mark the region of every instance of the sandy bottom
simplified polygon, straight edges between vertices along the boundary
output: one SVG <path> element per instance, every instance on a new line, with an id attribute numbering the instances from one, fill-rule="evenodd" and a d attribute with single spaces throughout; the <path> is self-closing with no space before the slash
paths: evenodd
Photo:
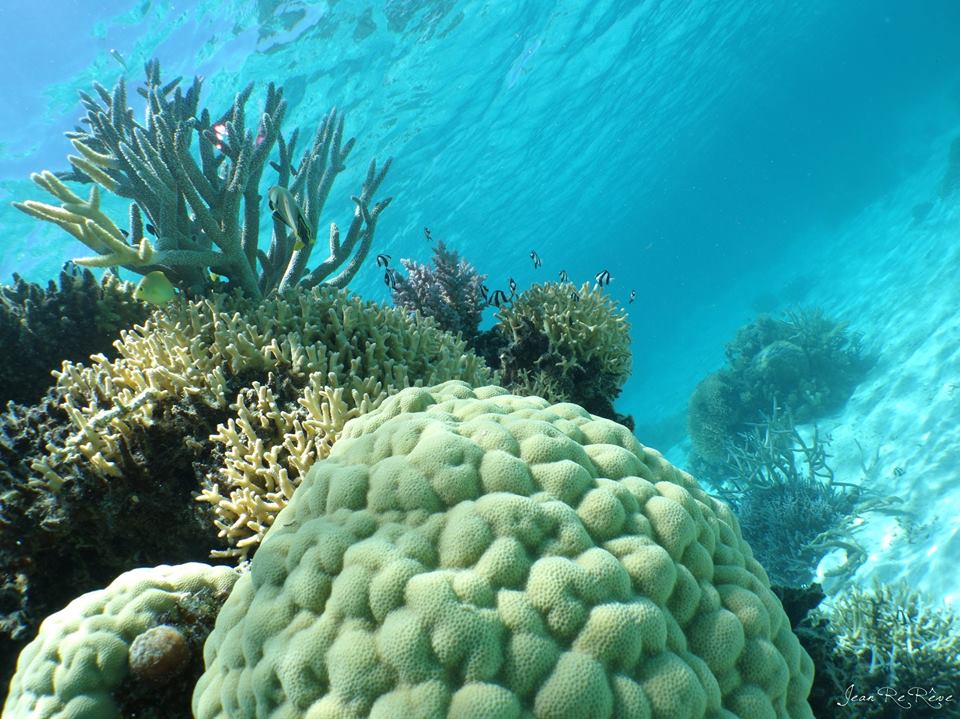
<path id="1" fill-rule="evenodd" d="M 823 307 L 828 316 L 849 322 L 851 330 L 863 333 L 865 349 L 877 362 L 840 414 L 819 419 L 819 431 L 830 436 L 830 460 L 837 481 L 864 484 L 882 496 L 899 497 L 900 516 L 874 511 L 861 516 L 853 536 L 867 556 L 850 580 L 865 585 L 906 580 L 911 585 L 949 603 L 960 604 L 960 191 L 946 201 L 938 197 L 937 188 L 944 164 L 941 156 L 923 176 L 914 177 L 841 228 L 820 229 L 806 246 L 821 248 L 798 256 L 772 275 L 783 278 L 783 287 L 800 278 L 809 288 L 803 304 Z M 846 553 L 837 550 L 824 558 L 819 568 L 824 572 L 846 562 Z M 684 467 L 689 444 L 685 442 L 667 450 L 668 459 Z M 912 209 L 921 203 L 933 203 L 925 217 L 918 221 Z M 844 582 L 828 579 L 823 583 L 828 594 L 842 590 Z"/>

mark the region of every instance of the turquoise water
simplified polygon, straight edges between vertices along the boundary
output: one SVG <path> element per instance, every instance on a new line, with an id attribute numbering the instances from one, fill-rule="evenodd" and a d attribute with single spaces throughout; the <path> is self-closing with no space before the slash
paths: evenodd
<path id="1" fill-rule="evenodd" d="M 65 232 L 14 210 L 11 201 L 48 198 L 28 179 L 31 172 L 68 169 L 65 136 L 81 115 L 78 95 L 94 83 L 140 85 L 145 61 L 158 57 L 165 78 L 204 76 L 202 104 L 220 116 L 243 87 L 253 82 L 247 120 L 261 109 L 269 81 L 283 86 L 288 108 L 282 130 L 310 136 L 333 105 L 346 114 L 346 132 L 358 141 L 320 219 L 321 240 L 330 221 L 346 226 L 370 159 L 394 161 L 378 196 L 395 198 L 378 222 L 374 248 L 350 287 L 366 298 L 391 303 L 376 254 L 427 262 L 438 238 L 486 274 L 490 292 L 555 280 L 562 270 L 578 285 L 607 270 L 613 278 L 606 291 L 627 309 L 631 325 L 633 370 L 615 409 L 636 419 L 635 436 L 682 468 L 698 472 L 687 427 L 688 403 L 699 381 L 725 364 L 725 345 L 760 312 L 818 306 L 863 338 L 865 366 L 842 399 L 799 428 L 798 438 L 830 441 L 828 463 L 839 486 L 861 486 L 865 502 L 837 513 L 835 543 L 810 539 L 809 570 L 832 600 L 854 587 L 898 582 L 960 607 L 960 402 L 960 282 L 960 4 L 954 0 L 661 1 L 569 0 L 164 0 L 0 1 L 0 284 L 16 273 L 41 284 L 57 276 L 65 262 L 90 252 Z M 769 572 L 779 558 L 776 530 L 814 521 L 784 500 L 766 514 L 753 509 L 754 548 Z M 45 515 L 18 490 L 0 493 L 0 529 L 12 536 L 5 514 L 16 499 L 19 519 Z M 163 444 L 151 456 L 162 478 L 140 496 L 177 490 L 170 478 L 186 461 L 177 451 L 168 477 Z M 5 570 L 0 573 L 0 616 L 18 589 Z M 106 208 L 123 228 L 127 202 L 107 197 Z M 0 649 L 0 687 L 12 669 L 14 650 Z M 141 548 L 139 537 L 116 550 L 129 565 Z M 710 477 L 701 462 L 703 486 L 719 495 L 725 477 Z M 0 445 L 0 460 L 25 464 L 9 442 Z M 18 449 L 37 450 L 37 436 L 24 431 Z M 941 689 L 954 677 L 923 677 Z M 215 445 L 184 438 L 190 451 Z M 198 487 L 189 486 L 187 505 L 194 508 Z M 39 560 L 30 579 L 51 571 Z M 0 485 L 15 477 L 0 466 Z M 268 169 L 260 192 L 275 183 Z"/>
<path id="2" fill-rule="evenodd" d="M 921 11 L 903 2 L 524 2 L 439 1 L 355 2 L 153 2 L 67 3 L 48 1 L 1 9 L 4 104 L 0 104 L 0 278 L 17 271 L 33 281 L 45 280 L 84 248 L 58 229 L 35 222 L 8 207 L 9 200 L 40 197 L 26 178 L 31 171 L 66 168 L 67 143 L 60 134 L 80 117 L 75 94 L 97 80 L 110 87 L 120 74 L 137 83 L 144 60 L 158 56 L 166 76 L 203 74 L 207 107 L 222 109 L 249 80 L 257 83 L 253 105 L 271 80 L 284 85 L 289 106 L 284 128 L 311 131 L 332 104 L 342 109 L 358 145 L 326 208 L 330 219 L 343 223 L 353 208 L 349 200 L 370 158 L 395 158 L 384 191 L 397 198 L 378 224 L 377 251 L 427 260 L 424 225 L 490 275 L 490 288 L 554 279 L 561 268 L 580 282 L 607 268 L 614 277 L 610 292 L 625 303 L 631 290 L 635 368 L 620 403 L 643 424 L 678 415 L 698 377 L 722 362 L 722 345 L 750 316 L 761 295 L 804 301 L 804 274 L 788 272 L 813 253 L 811 242 L 831 243 L 830 231 L 935 157 L 947 157 L 942 135 L 957 124 L 960 111 L 960 4 L 943 1 L 925 3 Z M 387 298 L 380 272 L 371 261 L 351 286 L 366 296 Z M 535 248 L 544 267 L 534 271 L 528 255 Z M 108 52 L 113 48 L 124 56 L 128 71 Z"/>

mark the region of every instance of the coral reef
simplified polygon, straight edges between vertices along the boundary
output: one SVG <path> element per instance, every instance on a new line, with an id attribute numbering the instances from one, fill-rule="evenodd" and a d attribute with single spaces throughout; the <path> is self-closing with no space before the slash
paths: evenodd
<path id="1" fill-rule="evenodd" d="M 98 282 L 89 270 L 80 271 L 68 266 L 62 270 L 56 283 L 51 280 L 46 288 L 27 282 L 15 273 L 13 285 L 0 286 L 0 346 L 4 349 L 5 359 L 0 376 L 0 407 L 8 401 L 24 404 L 38 402 L 54 382 L 51 371 L 60 367 L 62 361 L 82 361 L 94 353 L 102 353 L 112 357 L 112 342 L 119 336 L 119 331 L 145 319 L 148 312 L 144 306 L 132 298 L 132 285 L 120 281 L 109 272 Z"/>
<path id="2" fill-rule="evenodd" d="M 823 604 L 801 623 L 797 631 L 802 643 L 812 652 L 817 668 L 817 680 L 811 702 L 819 719 L 842 719 L 853 716 L 874 719 L 921 717 L 960 718 L 956 683 L 960 670 L 960 619 L 955 611 L 934 602 L 902 581 L 885 585 L 875 581 L 871 589 L 851 588 L 828 604 Z"/>
<path id="3" fill-rule="evenodd" d="M 370 205 L 389 167 L 389 159 L 379 170 L 373 160 L 360 191 L 354 198 L 356 210 L 342 242 L 338 226 L 330 224 L 328 257 L 310 272 L 306 268 L 318 234 L 320 214 L 336 176 L 343 171 L 355 140 L 343 141 L 343 117 L 334 109 L 328 114 L 299 163 L 294 163 L 297 131 L 286 142 L 279 131 L 286 107 L 281 90 L 269 84 L 264 109 L 254 129 L 247 129 L 245 105 L 253 89 L 251 84 L 237 95 L 232 108 L 218 117 L 199 107 L 202 80 L 196 77 L 186 93 L 179 86 L 180 78 L 162 83 L 158 60 L 146 64 L 145 115 L 142 124 L 135 121 L 122 77 L 112 92 L 96 83 L 96 97 L 82 93 L 86 127 L 67 134 L 79 154 L 68 156 L 73 172 L 57 175 L 48 171 L 32 175 L 32 180 L 62 203 L 58 206 L 31 200 L 13 205 L 32 216 L 55 223 L 96 252 L 94 256 L 75 260 L 79 265 L 103 267 L 121 266 L 140 274 L 162 269 L 172 282 L 197 295 L 217 288 L 210 271 L 228 279 L 232 286 L 255 298 L 302 283 L 309 287 L 324 282 L 343 288 L 353 277 L 369 251 L 379 216 L 391 198 Z M 305 216 L 309 241 L 298 248 L 298 235 L 275 214 L 269 251 L 258 250 L 262 198 L 260 194 L 261 177 L 268 162 L 277 173 L 275 186 L 288 189 Z M 100 188 L 131 200 L 127 230 L 122 230 L 100 208 Z M 93 183 L 88 200 L 76 195 L 62 180 Z M 279 161 L 268 161 L 275 144 L 279 149 Z M 156 234 L 155 243 L 143 232 Z"/>
<path id="4" fill-rule="evenodd" d="M 830 549 L 839 548 L 846 552 L 846 563 L 832 571 L 831 576 L 850 576 L 867 556 L 854 537 L 856 516 L 869 511 L 896 512 L 897 498 L 876 496 L 864 486 L 837 482 L 827 461 L 829 438 L 821 436 L 816 426 L 808 439 L 800 435 L 790 415 L 780 413 L 774 412 L 742 437 L 742 442 L 731 448 L 725 485 L 720 494 L 733 503 L 745 539 L 755 550 L 756 556 L 773 583 L 787 587 L 804 587 L 813 581 L 820 558 Z"/>
<path id="5" fill-rule="evenodd" d="M 3 719 L 35 719 L 39 717 L 83 717 L 159 719 L 189 716 L 189 696 L 202 668 L 201 649 L 222 604 L 239 575 L 234 569 L 197 564 L 136 569 L 119 576 L 107 588 L 82 595 L 44 621 L 38 635 L 21 653 L 3 710 Z M 177 638 L 171 658 L 171 645 L 153 642 L 153 659 L 146 678 L 142 673 L 144 637 L 158 638 L 158 628 L 168 641 L 172 632 Z M 175 659 L 175 675 L 162 677 L 155 674 L 165 660 Z"/>
<path id="6" fill-rule="evenodd" d="M 17 640 L 27 637 L 43 616 L 81 592 L 104 583 L 132 566 L 203 559 L 220 544 L 219 556 L 242 557 L 252 551 L 311 463 L 327 454 L 347 419 L 378 405 L 388 393 L 413 384 L 457 378 L 480 384 L 495 380 L 494 374 L 455 337 L 438 329 L 433 321 L 363 301 L 345 291 L 321 286 L 308 291 L 298 290 L 265 300 L 219 295 L 187 303 L 178 301 L 155 311 L 144 325 L 122 333 L 114 361 L 98 355 L 87 365 L 65 364 L 49 397 L 35 408 L 12 406 L 0 422 L 0 575 L 7 579 L 0 589 L 0 631 Z M 164 529 L 144 533 L 144 526 Z"/>
<path id="7" fill-rule="evenodd" d="M 577 290 L 571 283 L 548 283 L 532 285 L 499 309 L 497 330 L 503 343 L 498 353 L 504 380 L 511 389 L 522 394 L 534 394 L 555 402 L 573 402 L 598 415 L 631 424 L 631 420 L 616 414 L 613 408 L 613 401 L 628 378 L 631 369 L 630 330 L 626 314 L 600 287 L 585 284 Z"/>
<path id="8" fill-rule="evenodd" d="M 448 382 L 437 387 L 405 389 L 347 425 L 327 459 L 315 464 L 273 527 L 224 606 L 204 649 L 205 669 L 193 696 L 196 719 L 344 716 L 653 717 L 676 719 L 728 716 L 813 717 L 806 700 L 814 671 L 728 507 L 705 494 L 693 479 L 638 442 L 626 428 L 573 405 L 507 394 L 505 389 Z"/>
<path id="9" fill-rule="evenodd" d="M 861 348 L 861 336 L 848 332 L 846 324 L 828 319 L 820 309 L 788 311 L 781 320 L 762 314 L 754 322 L 741 328 L 726 349 L 727 366 L 705 378 L 698 385 L 690 399 L 688 413 L 688 429 L 696 456 L 709 465 L 721 465 L 726 461 L 730 446 L 755 421 L 774 404 L 785 407 L 798 422 L 805 422 L 842 406 L 870 365 Z"/>
<path id="10" fill-rule="evenodd" d="M 138 459 L 127 463 L 122 481 L 107 481 L 82 462 L 73 462 L 58 468 L 61 482 L 54 488 L 39 480 L 31 465 L 47 457 L 48 447 L 62 445 L 69 435 L 70 419 L 65 410 L 65 390 L 55 386 L 44 400 L 31 408 L 12 404 L 0 416 L 0 640 L 0 685 L 5 686 L 20 647 L 30 639 L 43 618 L 83 592 L 103 586 L 129 568 L 173 561 L 204 561 L 217 535 L 205 511 L 191 500 L 199 485 L 191 464 L 197 453 L 187 446 L 192 440 L 189 431 L 197 431 L 197 417 L 177 408 L 160 423 L 130 436 L 125 449 Z"/>
<path id="11" fill-rule="evenodd" d="M 448 250 L 441 240 L 434 247 L 433 267 L 402 258 L 401 263 L 407 271 L 406 277 L 395 272 L 392 298 L 395 305 L 409 311 L 417 311 L 436 320 L 441 328 L 454 333 L 460 333 L 471 347 L 476 347 L 482 311 L 485 305 L 480 289 L 487 276 L 479 274 L 473 266 L 452 250 Z"/>

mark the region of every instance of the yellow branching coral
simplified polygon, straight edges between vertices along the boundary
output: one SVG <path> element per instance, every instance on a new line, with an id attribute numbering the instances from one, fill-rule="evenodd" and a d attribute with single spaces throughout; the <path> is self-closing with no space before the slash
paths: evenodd
<path id="1" fill-rule="evenodd" d="M 57 375 L 63 409 L 70 419 L 70 434 L 33 465 L 44 483 L 55 490 L 63 481 L 60 469 L 67 463 L 81 461 L 102 477 L 122 478 L 131 459 L 130 438 L 137 432 L 170 421 L 171 407 L 188 403 L 193 410 L 179 412 L 179 420 L 199 409 L 214 418 L 206 427 L 219 423 L 212 436 L 208 428 L 184 440 L 202 446 L 211 440 L 222 449 L 222 465 L 210 473 L 198 498 L 213 505 L 218 529 L 230 548 L 215 554 L 242 557 L 255 547 L 309 466 L 327 455 L 347 420 L 379 406 L 385 397 L 401 388 L 456 379 L 479 385 L 494 379 L 493 373 L 457 338 L 439 329 L 432 320 L 364 301 L 348 292 L 321 286 L 308 291 L 294 291 L 260 302 L 226 295 L 170 304 L 155 311 L 146 323 L 122 334 L 114 361 L 95 355 L 89 365 L 66 363 Z"/>
<path id="2" fill-rule="evenodd" d="M 344 400 L 345 387 L 337 387 L 338 377 L 332 372 L 325 375 L 313 373 L 297 402 L 298 406 L 290 410 L 282 409 L 270 387 L 255 383 L 251 389 L 241 392 L 232 408 L 238 414 L 221 425 L 211 439 L 225 446 L 225 460 L 217 482 L 206 487 L 196 499 L 213 504 L 220 535 L 233 545 L 228 549 L 212 551 L 214 557 L 245 557 L 251 549 L 257 546 L 280 510 L 286 506 L 301 478 L 316 460 L 326 458 L 348 420 L 378 407 L 388 394 L 379 381 L 354 376 L 346 378 L 352 387 Z"/>

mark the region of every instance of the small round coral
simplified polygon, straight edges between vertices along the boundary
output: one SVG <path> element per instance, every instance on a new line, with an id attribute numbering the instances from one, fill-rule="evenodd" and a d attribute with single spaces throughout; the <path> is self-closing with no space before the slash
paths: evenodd
<path id="1" fill-rule="evenodd" d="M 599 287 L 586 284 L 577 289 L 572 283 L 549 282 L 531 286 L 498 311 L 499 328 L 508 343 L 501 355 L 505 380 L 554 401 L 571 401 L 581 405 L 591 412 L 613 418 L 613 402 L 631 371 L 630 330 L 625 312 Z"/>
<path id="2" fill-rule="evenodd" d="M 222 610 L 204 649 L 205 670 L 192 697 L 196 719 L 475 717 L 697 719 L 812 718 L 806 701 L 814 670 L 727 506 L 705 494 L 693 479 L 638 442 L 626 428 L 572 405 L 507 394 L 503 389 L 448 382 L 434 388 L 407 388 L 348 425 L 327 459 L 316 463 L 276 521 Z"/>
<path id="3" fill-rule="evenodd" d="M 152 686 L 162 686 L 183 673 L 191 659 L 191 651 L 188 643 L 182 632 L 176 628 L 166 625 L 160 625 L 149 629 L 137 636 L 130 646 L 128 659 L 131 675 L 139 681 Z"/>
<path id="4" fill-rule="evenodd" d="M 183 665 L 182 651 L 187 647 L 183 636 L 173 642 L 183 642 L 180 648 L 171 645 L 169 634 L 151 635 L 151 629 L 159 626 L 166 615 L 181 613 L 201 621 L 194 613 L 201 597 L 211 597 L 211 615 L 238 578 L 238 573 L 230 568 L 191 563 L 182 565 L 135 569 L 121 575 L 106 588 L 82 595 L 43 622 L 38 635 L 21 653 L 2 714 L 3 719 L 111 719 L 129 716 L 116 694 L 131 672 L 146 671 L 145 678 L 159 678 L 158 674 L 173 672 L 172 665 Z M 155 639 L 164 637 L 159 653 Z M 167 716 L 179 715 L 174 707 Z M 159 659 L 144 662 L 151 656 Z"/>

